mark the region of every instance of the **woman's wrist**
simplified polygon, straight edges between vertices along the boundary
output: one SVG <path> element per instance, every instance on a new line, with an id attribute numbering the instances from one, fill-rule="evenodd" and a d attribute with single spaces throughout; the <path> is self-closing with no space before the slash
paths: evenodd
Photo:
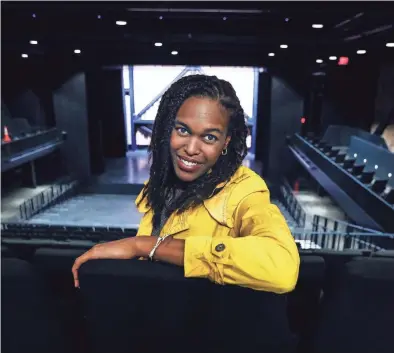
<path id="1" fill-rule="evenodd" d="M 132 239 L 134 240 L 136 249 L 137 257 L 142 257 L 146 258 L 150 255 L 149 254 L 155 245 L 157 240 L 157 237 L 153 236 L 137 236 Z"/>

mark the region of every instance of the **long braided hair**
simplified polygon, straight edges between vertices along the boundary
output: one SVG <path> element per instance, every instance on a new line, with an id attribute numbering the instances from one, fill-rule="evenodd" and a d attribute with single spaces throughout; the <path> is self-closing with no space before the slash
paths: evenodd
<path id="1" fill-rule="evenodd" d="M 189 208 L 199 205 L 212 194 L 218 184 L 229 180 L 242 163 L 247 153 L 246 139 L 247 135 L 247 127 L 245 121 L 245 115 L 235 91 L 230 83 L 215 76 L 199 75 L 190 75 L 182 78 L 172 84 L 162 97 L 153 128 L 151 143 L 149 147 L 151 163 L 150 178 L 144 189 L 141 201 L 147 196 L 148 205 L 153 209 L 153 227 L 159 227 L 161 220 L 161 211 L 166 208 L 165 201 L 169 194 L 173 192 L 175 188 L 181 184 L 175 174 L 170 153 L 170 138 L 175 125 L 176 114 L 185 100 L 191 97 L 208 98 L 218 101 L 229 115 L 228 135 L 232 137 L 227 148 L 228 154 L 220 156 L 210 173 L 204 175 L 182 187 L 183 191 L 180 197 L 169 207 L 167 205 L 168 215 L 174 212 L 182 212 Z"/>

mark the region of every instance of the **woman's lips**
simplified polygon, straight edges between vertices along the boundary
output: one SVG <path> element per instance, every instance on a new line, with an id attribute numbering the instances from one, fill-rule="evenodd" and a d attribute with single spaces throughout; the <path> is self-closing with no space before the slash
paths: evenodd
<path id="1" fill-rule="evenodd" d="M 186 172 L 193 173 L 199 170 L 203 165 L 203 164 L 198 163 L 194 163 L 187 161 L 181 157 L 179 156 L 177 156 L 177 162 L 179 169 Z"/>

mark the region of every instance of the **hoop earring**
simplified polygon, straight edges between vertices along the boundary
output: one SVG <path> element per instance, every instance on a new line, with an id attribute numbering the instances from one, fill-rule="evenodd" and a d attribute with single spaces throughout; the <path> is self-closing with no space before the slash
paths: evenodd
<path id="1" fill-rule="evenodd" d="M 227 155 L 228 151 L 227 148 L 225 148 L 222 150 L 222 154 L 223 156 Z"/>

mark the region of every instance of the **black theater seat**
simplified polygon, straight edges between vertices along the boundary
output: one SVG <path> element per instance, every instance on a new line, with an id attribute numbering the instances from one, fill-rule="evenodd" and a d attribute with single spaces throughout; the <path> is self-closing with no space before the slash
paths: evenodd
<path id="1" fill-rule="evenodd" d="M 294 352 L 295 338 L 289 331 L 286 313 L 286 296 L 251 290 L 235 286 L 219 286 L 205 279 L 185 279 L 182 268 L 166 264 L 135 260 L 124 261 L 110 260 L 89 261 L 80 268 L 80 291 L 83 301 L 92 353 L 121 353 L 132 352 L 144 353 L 153 352 L 174 353 L 251 352 Z"/>
<path id="2" fill-rule="evenodd" d="M 389 203 L 394 205 L 394 189 L 391 189 L 383 196 L 385 200 Z"/>
<path id="3" fill-rule="evenodd" d="M 326 146 L 323 146 L 320 148 L 323 153 L 327 153 L 331 151 L 333 147 L 329 145 L 324 145 Z"/>
<path id="4" fill-rule="evenodd" d="M 355 164 L 351 170 L 351 173 L 356 176 L 360 175 L 362 172 L 365 166 L 364 164 Z"/>
<path id="5" fill-rule="evenodd" d="M 371 183 L 375 174 L 375 172 L 371 171 L 363 171 L 359 178 L 361 182 L 365 183 L 363 184 L 367 184 Z"/>
<path id="6" fill-rule="evenodd" d="M 69 347 L 69 338 L 65 333 L 56 304 L 49 288 L 46 282 L 39 272 L 32 265 L 25 261 L 13 258 L 1 258 L 2 299 L 1 319 L 2 329 L 2 352 L 9 353 L 32 353 L 53 352 L 66 353 L 75 351 Z"/>
<path id="7" fill-rule="evenodd" d="M 347 263 L 343 274 L 338 274 L 342 279 L 336 287 L 334 295 L 323 300 L 321 317 L 318 327 L 318 332 L 314 344 L 314 353 L 368 353 L 372 352 L 391 353 L 393 348 L 392 343 L 394 320 L 394 258 L 373 258 L 355 259 Z"/>
<path id="8" fill-rule="evenodd" d="M 348 158 L 350 159 L 345 159 L 343 162 L 343 168 L 345 169 L 352 168 L 356 160 L 353 158 Z"/>
<path id="9" fill-rule="evenodd" d="M 30 261 L 46 280 L 58 308 L 58 316 L 62 321 L 64 325 L 64 331 L 69 339 L 69 343 L 73 348 L 73 352 L 80 352 L 85 345 L 85 339 L 86 333 L 84 329 L 84 325 L 82 312 L 77 296 L 78 292 L 74 287 L 71 269 L 76 258 L 84 253 L 87 249 L 59 248 L 40 248 L 35 251 L 34 257 Z"/>
<path id="10" fill-rule="evenodd" d="M 332 158 L 336 158 L 339 155 L 340 151 L 339 149 L 330 149 L 332 150 L 328 152 L 327 155 Z"/>
<path id="11" fill-rule="evenodd" d="M 346 153 L 339 153 L 335 158 L 335 162 L 337 163 L 341 163 L 345 160 L 346 156 Z"/>
<path id="12" fill-rule="evenodd" d="M 290 327 L 292 331 L 300 337 L 298 351 L 307 353 L 310 349 L 310 343 L 314 333 L 314 329 L 317 323 L 319 305 L 324 281 L 325 269 L 324 259 L 319 256 L 314 256 L 312 252 L 310 255 L 301 255 L 300 272 L 298 282 L 295 289 L 288 297 L 288 312 Z"/>
<path id="13" fill-rule="evenodd" d="M 374 180 L 371 185 L 371 188 L 374 192 L 379 194 L 383 192 L 385 189 L 387 185 L 388 180 L 386 179 L 374 179 Z"/>

